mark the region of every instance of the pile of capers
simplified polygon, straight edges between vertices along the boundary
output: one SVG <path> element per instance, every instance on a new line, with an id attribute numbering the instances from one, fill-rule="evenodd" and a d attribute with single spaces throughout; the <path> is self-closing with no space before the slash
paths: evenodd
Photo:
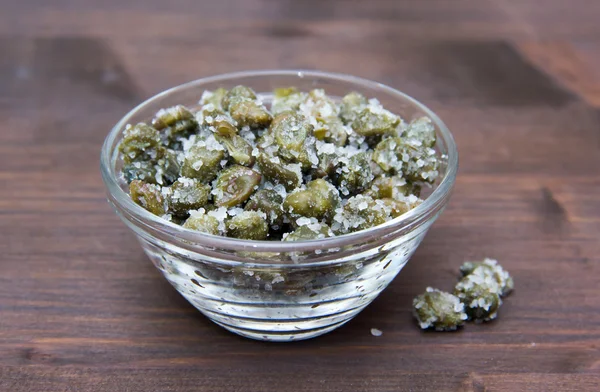
<path id="1" fill-rule="evenodd" d="M 122 177 L 128 183 L 132 200 L 150 212 L 190 229 L 210 234 L 243 239 L 296 241 L 323 238 L 371 228 L 401 215 L 423 202 L 419 197 L 422 186 L 433 184 L 438 176 L 440 158 L 434 149 L 437 137 L 431 119 L 421 117 L 407 123 L 398 115 L 387 110 L 375 99 L 368 99 L 358 92 L 351 92 L 337 101 L 320 89 L 304 92 L 292 87 L 276 89 L 270 96 L 259 96 L 247 86 L 236 86 L 229 90 L 205 91 L 197 107 L 191 108 L 180 105 L 159 110 L 152 122 L 126 126 L 119 148 L 122 160 Z"/>

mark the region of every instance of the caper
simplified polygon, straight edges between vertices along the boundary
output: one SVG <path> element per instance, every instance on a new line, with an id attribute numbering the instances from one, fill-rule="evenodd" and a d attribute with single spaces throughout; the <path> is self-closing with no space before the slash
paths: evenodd
<path id="1" fill-rule="evenodd" d="M 306 144 L 307 140 L 312 134 L 313 128 L 303 115 L 289 112 L 286 112 L 277 116 L 273 121 L 270 128 L 270 133 L 273 135 L 275 143 L 279 146 L 278 155 L 288 162 L 299 163 L 306 169 L 311 167 L 311 162 Z"/>
<path id="2" fill-rule="evenodd" d="M 371 159 L 370 153 L 365 152 L 361 152 L 350 157 L 347 164 L 341 167 L 341 173 L 337 179 L 337 183 L 342 194 L 347 195 L 351 195 L 359 193 L 367 189 L 371 183 L 374 177 L 371 171 L 369 163 Z"/>
<path id="3" fill-rule="evenodd" d="M 300 169 L 300 165 L 286 164 L 282 162 L 279 157 L 269 157 L 265 152 L 260 152 L 257 158 L 257 163 L 263 175 L 270 181 L 276 184 L 282 184 L 287 191 L 292 191 L 300 185 L 302 181 L 302 175 Z"/>
<path id="4" fill-rule="evenodd" d="M 342 122 L 336 117 L 328 119 L 317 119 L 317 126 L 314 130 L 314 134 L 317 139 L 340 146 L 344 146 L 346 143 L 348 138 L 348 134 Z"/>
<path id="5" fill-rule="evenodd" d="M 152 161 L 157 159 L 161 145 L 161 140 L 159 132 L 154 128 L 143 123 L 139 123 L 134 126 L 129 125 L 125 128 L 123 139 L 119 146 L 119 151 L 121 152 L 124 163 L 130 163 L 136 161 Z"/>
<path id="6" fill-rule="evenodd" d="M 152 125 L 163 133 L 163 136 L 169 145 L 176 146 L 181 138 L 185 138 L 197 130 L 198 124 L 194 116 L 189 109 L 182 105 L 178 105 L 173 107 L 162 109 L 158 112 L 152 122 Z"/>
<path id="7" fill-rule="evenodd" d="M 431 148 L 435 147 L 436 139 L 436 135 L 435 128 L 432 121 L 427 117 L 421 117 L 411 122 L 408 126 L 403 129 L 401 136 L 403 138 L 412 139 L 417 140 L 421 142 L 423 146 Z"/>
<path id="8" fill-rule="evenodd" d="M 340 118 L 347 124 L 353 122 L 356 117 L 358 113 L 362 108 L 368 104 L 367 99 L 361 94 L 357 92 L 352 92 L 343 96 L 340 108 Z"/>
<path id="9" fill-rule="evenodd" d="M 169 185 L 176 181 L 179 176 L 180 169 L 180 165 L 178 160 L 177 155 L 174 150 L 163 148 L 159 155 L 161 157 L 156 161 L 156 166 L 157 173 L 161 176 L 156 180 L 162 185 Z"/>
<path id="10" fill-rule="evenodd" d="M 421 187 L 420 185 L 410 183 L 400 176 L 387 176 L 383 175 L 374 179 L 370 186 L 370 189 L 364 193 L 376 199 L 390 198 L 393 199 L 401 199 L 405 196 L 414 195 L 418 197 L 420 193 Z"/>
<path id="11" fill-rule="evenodd" d="M 272 120 L 272 116 L 266 109 L 264 106 L 256 101 L 242 100 L 244 101 L 235 101 L 229 105 L 229 109 L 231 116 L 237 123 L 239 127 L 248 126 L 251 128 L 264 128 L 269 126 Z"/>
<path id="12" fill-rule="evenodd" d="M 245 210 L 252 211 L 261 211 L 266 214 L 267 219 L 272 228 L 276 230 L 280 229 L 282 227 L 284 219 L 284 215 L 282 207 L 283 197 L 273 189 L 263 189 L 254 193 L 246 204 L 245 206 Z"/>
<path id="13" fill-rule="evenodd" d="M 334 235 L 333 234 L 329 226 L 321 223 L 319 223 L 312 225 L 304 225 L 300 226 L 295 230 L 287 235 L 284 239 L 284 241 L 295 241 L 312 240 L 330 237 Z"/>
<path id="14" fill-rule="evenodd" d="M 233 161 L 235 163 L 246 166 L 251 166 L 254 164 L 255 158 L 252 154 L 253 147 L 242 137 L 238 135 L 234 134 L 235 135 L 225 136 L 215 135 L 215 137 L 227 150 L 230 157 Z"/>
<path id="15" fill-rule="evenodd" d="M 234 87 L 225 94 L 224 95 L 221 101 L 221 104 L 224 110 L 229 110 L 231 104 L 245 100 L 252 101 L 256 99 L 256 94 L 251 88 L 240 85 Z"/>
<path id="16" fill-rule="evenodd" d="M 304 217 L 330 220 L 333 216 L 337 207 L 340 202 L 340 198 L 337 189 L 323 179 L 317 179 L 308 183 L 306 189 L 289 194 L 284 201 L 283 207 L 286 212 L 291 218 Z"/>
<path id="17" fill-rule="evenodd" d="M 210 196 L 211 186 L 200 183 L 198 180 L 181 177 L 170 187 L 170 195 L 168 199 L 170 211 L 177 215 L 187 215 L 189 210 L 196 210 L 205 206 Z"/>
<path id="18" fill-rule="evenodd" d="M 271 110 L 274 116 L 282 113 L 288 111 L 295 111 L 299 110 L 301 104 L 306 100 L 307 94 L 300 92 L 294 87 L 290 87 L 288 88 L 278 88 L 274 90 L 274 95 Z"/>
<path id="19" fill-rule="evenodd" d="M 266 220 L 266 217 L 264 213 L 256 211 L 244 211 L 236 215 L 226 222 L 228 236 L 236 238 L 252 240 L 263 240 L 267 239 L 269 231 L 269 226 Z"/>
<path id="20" fill-rule="evenodd" d="M 223 88 L 218 88 L 211 92 L 207 91 L 203 94 L 199 104 L 203 105 L 213 104 L 214 108 L 222 110 L 223 108 L 222 102 L 224 97 L 227 95 L 228 91 Z"/>
<path id="21" fill-rule="evenodd" d="M 501 265 L 495 259 L 486 258 L 480 262 L 465 262 L 460 268 L 462 275 L 465 276 L 472 274 L 477 269 L 481 269 L 483 270 L 496 281 L 500 290 L 499 294 L 502 296 L 508 295 L 514 288 L 514 283 L 513 279 L 507 271 L 503 269 Z"/>
<path id="22" fill-rule="evenodd" d="M 238 131 L 237 127 L 233 123 L 223 116 L 219 116 L 213 121 L 212 126 L 214 127 L 216 136 L 228 137 L 232 137 L 236 135 Z M 220 141 L 222 140 L 217 139 Z"/>
<path id="23" fill-rule="evenodd" d="M 261 174 L 241 165 L 234 165 L 223 170 L 219 175 L 213 193 L 215 196 L 215 204 L 218 206 L 233 207 L 246 201 L 250 196 L 261 181 Z"/>
<path id="24" fill-rule="evenodd" d="M 463 304 L 458 297 L 449 293 L 428 287 L 425 293 L 414 298 L 413 303 L 414 314 L 418 321 L 421 328 L 426 329 L 432 328 L 438 331 L 452 331 L 463 325 L 465 320 L 468 318 Z"/>
<path id="25" fill-rule="evenodd" d="M 438 167 L 439 163 L 433 149 L 423 146 L 420 142 L 408 139 L 407 141 L 397 137 L 391 137 L 383 140 L 376 146 L 372 159 L 385 171 L 392 174 L 402 173 L 406 180 L 413 182 L 434 182 L 438 175 Z"/>
<path id="26" fill-rule="evenodd" d="M 502 302 L 500 295 L 502 290 L 497 281 L 486 271 L 480 268 L 476 268 L 473 272 L 461 279 L 457 284 L 453 293 L 465 304 L 465 309 L 469 318 L 479 322 L 492 320 L 497 317 L 497 312 Z"/>
<path id="27" fill-rule="evenodd" d="M 190 148 L 185 157 L 184 163 L 181 168 L 181 175 L 185 177 L 197 179 L 203 183 L 207 183 L 213 180 L 216 176 L 221 167 L 221 162 L 225 157 L 225 152 L 223 148 L 219 149 L 212 146 L 195 145 Z"/>
<path id="28" fill-rule="evenodd" d="M 355 132 L 363 136 L 375 136 L 387 134 L 393 132 L 400 122 L 400 118 L 392 113 L 383 108 L 379 105 L 373 105 L 369 104 L 357 113 L 351 124 L 352 127 Z"/>
<path id="29" fill-rule="evenodd" d="M 183 227 L 194 230 L 214 235 L 220 235 L 219 225 L 219 221 L 214 217 L 203 212 L 194 211 L 190 213 L 189 218 L 183 223 Z"/>
<path id="30" fill-rule="evenodd" d="M 132 200 L 137 204 L 152 213 L 159 216 L 164 215 L 166 211 L 165 205 L 165 201 L 161 193 L 160 187 L 156 185 L 147 183 L 139 180 L 133 180 L 129 186 L 130 195 Z"/>
<path id="31" fill-rule="evenodd" d="M 130 183 L 134 180 L 139 180 L 143 181 L 147 183 L 157 183 L 156 178 L 156 170 L 155 163 L 151 161 L 135 161 L 124 165 L 122 169 L 123 176 L 127 183 Z"/>
<path id="32" fill-rule="evenodd" d="M 382 198 L 381 200 L 386 206 L 390 208 L 390 213 L 391 217 L 395 218 L 409 211 L 416 206 L 408 202 L 394 199 L 390 198 Z"/>
<path id="33" fill-rule="evenodd" d="M 332 228 L 334 232 L 343 233 L 352 232 L 365 229 L 382 224 L 391 219 L 391 209 L 381 200 L 376 200 L 370 197 L 359 194 L 353 197 L 349 198 L 343 208 L 338 210 L 333 219 Z"/>

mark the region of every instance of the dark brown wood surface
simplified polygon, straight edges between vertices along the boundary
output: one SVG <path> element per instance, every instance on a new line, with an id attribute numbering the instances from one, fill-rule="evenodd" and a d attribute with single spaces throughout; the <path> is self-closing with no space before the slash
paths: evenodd
<path id="1" fill-rule="evenodd" d="M 1 1 L 0 26 L 0 391 L 8 391 L 409 391 L 600 391 L 600 0 L 421 0 L 363 0 L 117 1 Z M 379 299 L 346 326 L 319 339 L 291 344 L 269 344 L 242 339 L 212 324 L 175 292 L 145 257 L 130 231 L 121 223 L 106 203 L 98 165 L 100 145 L 112 125 L 136 103 L 166 88 L 196 78 L 235 70 L 294 67 L 342 72 L 377 80 L 412 94 L 440 114 L 454 133 L 462 159 L 453 199 L 411 261 Z M 496 322 L 469 326 L 457 333 L 422 333 L 411 317 L 411 299 L 428 285 L 450 290 L 463 259 L 497 257 L 515 277 L 516 292 L 507 299 Z M 383 330 L 381 338 L 370 335 L 372 326 Z"/>

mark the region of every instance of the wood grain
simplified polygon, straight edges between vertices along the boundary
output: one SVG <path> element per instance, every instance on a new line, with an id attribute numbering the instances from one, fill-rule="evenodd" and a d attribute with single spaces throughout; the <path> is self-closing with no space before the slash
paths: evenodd
<path id="1" fill-rule="evenodd" d="M 524 0 L 331 1 L 264 0 L 104 2 L 56 0 L 3 3 L 0 15 L 0 352 L 0 391 L 261 391 L 272 390 L 323 391 L 597 391 L 600 387 L 600 52 L 600 1 Z M 461 167 L 452 201 L 406 268 L 375 302 L 345 327 L 315 340 L 283 345 L 254 342 L 237 337 L 210 323 L 172 289 L 147 260 L 131 234 L 107 206 L 98 167 L 99 148 L 110 127 L 137 102 L 168 87 L 203 76 L 246 69 L 291 67 L 346 72 L 390 84 L 425 102 L 443 118 L 454 133 L 461 155 Z M 469 325 L 461 332 L 442 334 L 420 332 L 411 317 L 411 299 L 429 285 L 450 290 L 458 266 L 465 258 L 497 257 L 515 277 L 517 289 L 501 308 L 499 321 L 484 325 Z M 377 339 L 368 332 L 374 326 L 384 332 Z"/>

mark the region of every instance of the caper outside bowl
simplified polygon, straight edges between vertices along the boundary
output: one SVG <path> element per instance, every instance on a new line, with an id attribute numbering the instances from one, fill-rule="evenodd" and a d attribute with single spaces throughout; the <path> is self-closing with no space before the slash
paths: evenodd
<path id="1" fill-rule="evenodd" d="M 268 341 L 290 341 L 312 338 L 333 330 L 350 320 L 376 298 L 406 264 L 448 201 L 454 184 L 458 166 L 458 153 L 451 133 L 439 117 L 418 101 L 392 88 L 379 83 L 347 75 L 310 71 L 286 70 L 266 70 L 226 74 L 200 79 L 169 89 L 141 103 L 118 122 L 107 136 L 101 152 L 101 171 L 107 190 L 108 200 L 120 218 L 135 234 L 148 257 L 180 294 L 211 320 L 230 331 L 249 338 Z M 435 125 L 437 137 L 435 148 L 443 158 L 439 177 L 432 187 L 424 189 L 421 196 L 425 201 L 405 214 L 376 227 L 340 236 L 308 241 L 261 241 L 227 238 L 194 231 L 170 222 L 152 214 L 133 202 L 127 192 L 127 183 L 119 173 L 124 164 L 119 156 L 118 147 L 126 125 L 149 121 L 159 109 L 181 104 L 194 108 L 204 90 L 229 89 L 237 85 L 249 86 L 267 101 L 275 88 L 294 86 L 303 92 L 322 87 L 331 96 L 340 98 L 352 90 L 376 98 L 389 110 L 409 120 L 423 116 L 429 117 Z"/>

